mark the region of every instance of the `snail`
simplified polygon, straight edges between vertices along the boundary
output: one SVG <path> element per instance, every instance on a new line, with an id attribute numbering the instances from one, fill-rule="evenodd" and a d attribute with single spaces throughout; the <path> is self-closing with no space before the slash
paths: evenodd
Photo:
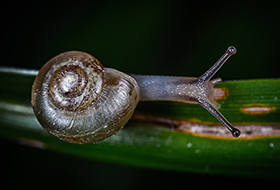
<path id="1" fill-rule="evenodd" d="M 111 68 L 106 68 L 93 56 L 84 52 L 76 51 L 71 51 L 63 53 L 51 59 L 42 67 L 33 84 L 31 102 L 34 112 L 40 124 L 50 133 L 60 139 L 71 143 L 82 144 L 94 143 L 102 140 L 114 134 L 122 128 L 128 121 L 131 117 L 139 101 L 175 101 L 196 104 L 200 104 L 223 124 L 227 127 L 234 137 L 240 136 L 240 131 L 232 126 L 228 120 L 216 109 L 220 106 L 213 99 L 213 86 L 221 81 L 221 78 L 210 80 L 230 56 L 236 53 L 236 48 L 231 45 L 218 61 L 208 70 L 198 78 L 162 76 L 129 75 Z"/>

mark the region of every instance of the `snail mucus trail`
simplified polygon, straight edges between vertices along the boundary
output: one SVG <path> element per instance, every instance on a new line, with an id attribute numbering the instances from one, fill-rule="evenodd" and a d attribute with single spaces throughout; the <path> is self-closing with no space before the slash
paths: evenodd
<path id="1" fill-rule="evenodd" d="M 49 60 L 42 68 L 36 78 L 33 85 L 31 102 L 35 115 L 42 126 L 50 133 L 60 139 L 71 143 L 82 144 L 94 143 L 104 139 L 112 135 L 121 129 L 128 121 L 132 115 L 139 101 L 174 101 L 195 104 L 200 104 L 223 124 L 227 127 L 234 137 L 240 136 L 240 131 L 232 126 L 228 120 L 218 111 L 219 104 L 216 103 L 213 98 L 213 86 L 221 81 L 221 78 L 210 80 L 214 75 L 222 66 L 230 56 L 236 53 L 236 49 L 232 45 L 213 66 L 198 78 L 186 77 L 158 76 L 130 75 L 121 72 L 110 68 L 104 68 L 100 62 L 93 56 L 83 52 L 73 51 L 63 53 Z"/>

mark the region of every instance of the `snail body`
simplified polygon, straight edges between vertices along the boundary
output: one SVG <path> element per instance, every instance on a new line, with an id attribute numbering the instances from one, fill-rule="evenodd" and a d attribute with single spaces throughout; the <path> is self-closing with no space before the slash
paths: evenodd
<path id="1" fill-rule="evenodd" d="M 112 135 L 121 129 L 128 121 L 132 115 L 139 101 L 173 101 L 189 103 L 200 104 L 211 113 L 231 131 L 234 137 L 240 136 L 240 131 L 234 128 L 217 109 L 218 105 L 213 99 L 213 85 L 221 81 L 221 79 L 217 79 L 209 81 L 229 57 L 237 51 L 234 47 L 229 47 L 226 53 L 207 71 L 200 78 L 157 76 L 129 75 L 111 68 L 103 68 L 102 64 L 94 57 L 86 53 L 77 51 L 72 51 L 63 53 L 49 60 L 42 68 L 36 78 L 33 85 L 31 102 L 35 115 L 42 126 L 50 133 L 60 139 L 71 143 L 82 144 L 94 143 L 104 139 Z"/>

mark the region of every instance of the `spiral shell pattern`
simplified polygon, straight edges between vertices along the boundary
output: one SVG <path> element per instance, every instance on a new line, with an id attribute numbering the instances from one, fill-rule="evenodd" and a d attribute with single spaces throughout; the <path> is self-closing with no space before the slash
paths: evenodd
<path id="1" fill-rule="evenodd" d="M 67 52 L 63 57 L 60 55 L 53 59 L 48 62 L 46 66 L 52 65 L 51 66 L 43 79 L 47 79 L 42 83 L 48 84 L 47 88 L 53 104 L 58 107 L 64 110 L 72 111 L 85 109 L 91 105 L 100 95 L 102 90 L 104 77 L 103 68 L 101 64 L 98 60 L 88 54 L 79 52 L 75 52 Z M 56 64 L 57 61 L 60 64 Z"/>
<path id="2" fill-rule="evenodd" d="M 34 112 L 41 125 L 49 132 L 60 139 L 72 143 L 83 144 L 96 142 L 105 139 L 118 131 L 125 125 L 132 115 L 139 100 L 139 89 L 138 85 L 134 79 L 128 75 L 114 69 L 104 68 L 96 58 L 86 53 L 77 51 L 71 51 L 59 55 L 53 58 L 44 65 L 37 76 L 34 82 L 31 101 Z"/>

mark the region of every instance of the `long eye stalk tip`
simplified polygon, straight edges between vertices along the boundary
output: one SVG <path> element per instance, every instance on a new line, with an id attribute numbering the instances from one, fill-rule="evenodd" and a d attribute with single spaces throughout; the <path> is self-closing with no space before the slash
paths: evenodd
<path id="1" fill-rule="evenodd" d="M 241 134 L 240 130 L 239 130 L 235 128 L 231 129 L 233 130 L 230 130 L 232 134 L 233 137 L 237 137 L 236 138 L 240 136 Z"/>
<path id="2" fill-rule="evenodd" d="M 231 54 L 232 55 L 236 53 L 237 51 L 237 50 L 234 46 L 230 46 L 229 48 L 228 46 L 227 52 Z"/>

